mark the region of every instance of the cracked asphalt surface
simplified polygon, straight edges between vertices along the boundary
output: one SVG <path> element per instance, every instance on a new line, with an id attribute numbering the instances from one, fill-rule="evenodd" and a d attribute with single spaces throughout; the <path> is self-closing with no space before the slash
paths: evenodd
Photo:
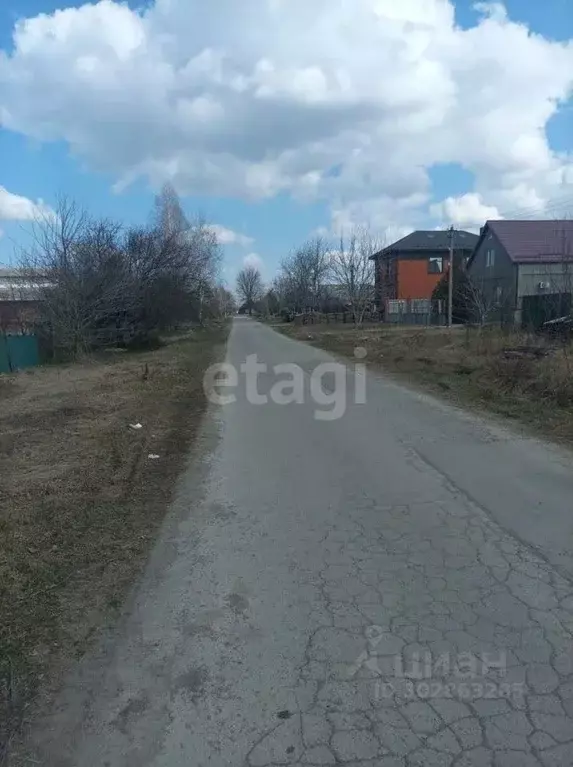
<path id="1" fill-rule="evenodd" d="M 573 765 L 573 483 L 570 454 L 500 428 L 369 372 L 366 405 L 350 404 L 343 418 L 329 422 L 314 419 L 317 403 L 249 405 L 241 383 L 236 403 L 211 409 L 198 450 L 180 484 L 175 506 L 121 625 L 69 680 L 56 708 L 30 739 L 40 764 L 82 767 L 328 765 L 355 767 L 558 767 Z M 331 357 L 248 320 L 235 321 L 227 356 L 237 366 L 254 352 L 267 364 L 297 362 L 307 373 Z M 261 374 L 258 390 L 265 393 L 277 379 Z M 351 402 L 355 377 L 351 367 L 347 379 Z"/>

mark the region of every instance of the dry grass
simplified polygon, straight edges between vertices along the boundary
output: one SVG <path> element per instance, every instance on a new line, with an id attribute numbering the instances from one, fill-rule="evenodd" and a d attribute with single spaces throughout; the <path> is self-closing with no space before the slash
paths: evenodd
<path id="1" fill-rule="evenodd" d="M 0 654 L 0 746 L 6 743 L 11 727 L 41 680 L 68 658 L 82 654 L 92 633 L 118 609 L 128 588 L 140 570 L 167 509 L 173 486 L 206 404 L 202 387 L 202 372 L 223 352 L 227 327 L 200 330 L 157 351 L 138 354 L 115 354 L 83 364 L 40 369 L 0 379 Z M 137 432 L 129 427 L 139 421 L 145 427 Z M 148 460 L 150 452 L 161 456 L 160 460 Z"/>
<path id="2" fill-rule="evenodd" d="M 550 342 L 537 336 L 528 336 L 520 332 L 503 333 L 497 329 L 479 330 L 461 327 L 452 329 L 435 328 L 396 327 L 378 324 L 357 329 L 352 326 L 313 325 L 304 327 L 283 324 L 277 327 L 281 332 L 340 355 L 353 358 L 354 349 L 360 345 L 368 350 L 367 360 L 371 366 L 378 367 L 463 404 L 471 404 L 521 422 L 531 429 L 559 441 L 573 443 L 573 345 Z M 508 355 L 505 351 L 523 346 L 541 347 L 548 355 L 540 358 Z"/>

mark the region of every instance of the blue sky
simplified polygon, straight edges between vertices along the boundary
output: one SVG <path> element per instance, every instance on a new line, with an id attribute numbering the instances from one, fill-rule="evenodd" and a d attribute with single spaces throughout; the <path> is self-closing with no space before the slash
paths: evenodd
<path id="1" fill-rule="evenodd" d="M 225 279 L 231 284 L 245 257 L 257 253 L 266 279 L 272 278 L 283 255 L 317 230 L 332 234 L 365 223 L 387 240 L 414 228 L 454 224 L 474 229 L 484 216 L 544 214 L 558 202 L 566 214 L 573 206 L 573 102 L 573 11 L 570 0 L 513 0 L 484 7 L 462 0 L 455 3 L 455 24 L 450 21 L 448 0 L 405 0 L 402 19 L 389 0 L 383 0 L 376 30 L 367 20 L 377 0 L 355 0 L 360 11 L 347 21 L 348 39 L 342 39 L 334 21 L 343 3 L 318 0 L 312 21 L 305 17 L 304 3 L 295 0 L 282 18 L 259 12 L 266 0 L 246 0 L 243 13 L 230 20 L 228 0 L 212 0 L 203 35 L 188 34 L 204 5 L 197 0 L 160 1 L 137 16 L 107 0 L 100 5 L 96 24 L 85 10 L 32 24 L 38 16 L 74 6 L 62 0 L 3 0 L 0 10 L 0 158 L 0 185 L 5 191 L 4 207 L 0 199 L 0 263 L 11 263 L 18 245 L 25 244 L 35 204 L 54 205 L 57 192 L 72 196 L 96 214 L 116 218 L 128 224 L 145 222 L 152 208 L 154 194 L 163 181 L 173 181 L 189 214 L 199 212 L 231 233 L 225 246 Z M 277 33 L 244 40 L 251 13 Z M 204 49 L 224 52 L 224 83 L 215 57 Z M 12 37 L 18 19 L 27 20 L 15 45 Z M 298 48 L 288 39 L 293 29 L 309 32 L 298 36 Z M 321 35 L 321 44 L 315 48 L 311 32 Z M 373 72 L 385 72 L 378 87 Z M 331 83 L 345 82 L 345 92 Z"/>

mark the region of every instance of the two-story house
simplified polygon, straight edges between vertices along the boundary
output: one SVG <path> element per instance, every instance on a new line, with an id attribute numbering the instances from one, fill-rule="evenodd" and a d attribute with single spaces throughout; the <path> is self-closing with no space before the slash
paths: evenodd
<path id="1" fill-rule="evenodd" d="M 483 228 L 473 255 L 468 262 L 468 272 L 480 294 L 482 305 L 488 321 L 503 321 L 533 328 L 541 326 L 543 322 L 570 314 L 572 306 L 573 284 L 573 220 L 522 221 L 516 220 L 487 221 Z"/>
<path id="2" fill-rule="evenodd" d="M 406 299 L 431 299 L 434 290 L 441 278 L 448 268 L 451 244 L 453 246 L 455 259 L 463 259 L 464 263 L 469 259 L 478 241 L 478 236 L 463 230 L 438 230 L 434 231 L 416 231 L 371 256 L 376 263 L 375 278 L 377 304 L 382 311 L 387 300 Z"/>

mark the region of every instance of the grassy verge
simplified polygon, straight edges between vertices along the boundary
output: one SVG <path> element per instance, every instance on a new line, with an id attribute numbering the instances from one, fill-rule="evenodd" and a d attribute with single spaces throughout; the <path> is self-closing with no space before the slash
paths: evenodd
<path id="1" fill-rule="evenodd" d="M 42 368 L 13 376 L 0 377 L 0 762 L 11 732 L 38 685 L 47 682 L 52 672 L 71 658 L 81 656 L 94 632 L 116 614 L 130 585 L 140 571 L 166 511 L 175 482 L 206 406 L 202 385 L 203 371 L 223 354 L 228 328 L 222 325 L 196 331 L 156 351 L 135 354 L 119 353 L 81 364 Z M 139 422 L 143 429 L 130 428 Z"/>
<path id="2" fill-rule="evenodd" d="M 424 387 L 461 405 L 471 405 L 517 421 L 535 432 L 561 442 L 573 444 L 573 345 L 549 342 L 538 337 L 529 337 L 522 333 L 502 333 L 498 329 L 490 330 L 430 328 L 398 327 L 383 325 L 367 326 L 357 329 L 350 325 L 322 325 L 302 326 L 284 324 L 275 327 L 280 332 L 336 354 L 352 358 L 356 347 L 361 346 L 367 349 L 367 361 L 369 365 L 397 375 L 404 380 Z M 535 349 L 540 349 L 541 357 L 530 353 Z"/>

